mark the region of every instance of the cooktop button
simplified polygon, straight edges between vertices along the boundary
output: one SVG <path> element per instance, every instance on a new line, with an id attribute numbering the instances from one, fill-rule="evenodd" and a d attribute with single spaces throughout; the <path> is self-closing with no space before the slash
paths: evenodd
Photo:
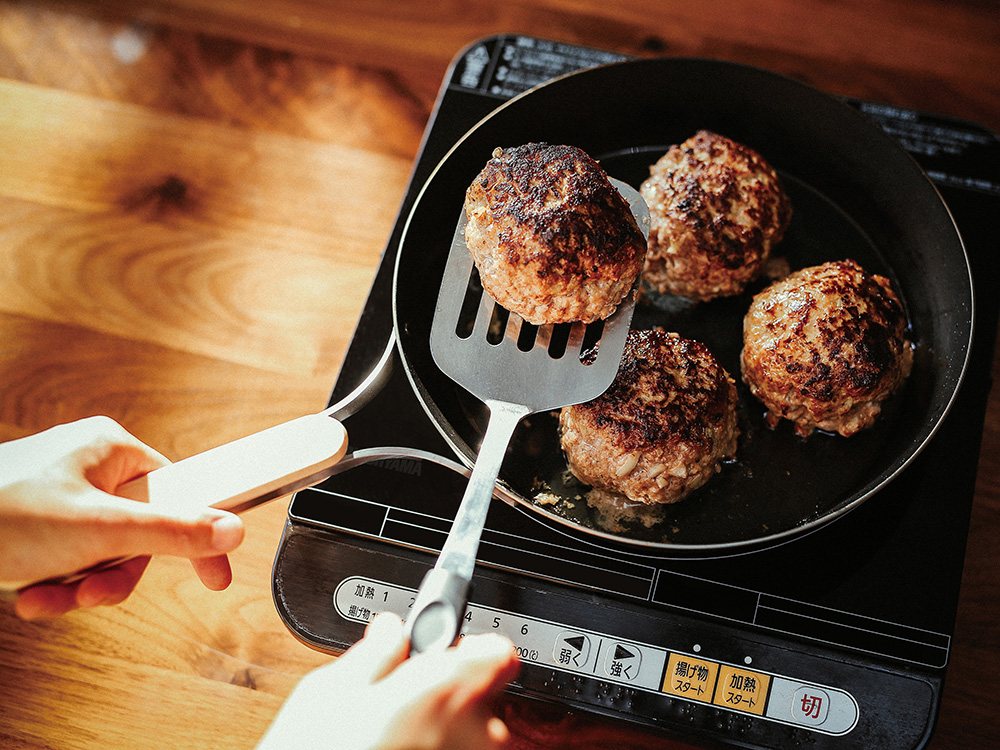
<path id="1" fill-rule="evenodd" d="M 559 636 L 554 646 L 553 657 L 556 664 L 566 668 L 578 670 L 583 669 L 589 661 L 591 649 L 591 639 L 588 635 L 571 631 L 564 631 Z"/>
<path id="2" fill-rule="evenodd" d="M 774 677 L 765 716 L 834 735 L 846 734 L 854 728 L 859 718 L 859 709 L 856 701 L 849 693 L 833 687 L 813 685 L 780 677 Z"/>
<path id="3" fill-rule="evenodd" d="M 751 671 L 729 665 L 722 665 L 720 669 L 718 683 L 714 701 L 716 705 L 758 715 L 763 715 L 768 688 L 771 679 L 770 675 Z"/>
<path id="4" fill-rule="evenodd" d="M 641 650 L 633 644 L 617 642 L 613 642 L 611 646 L 606 652 L 604 668 L 606 674 L 610 677 L 620 680 L 630 681 L 635 679 L 639 674 L 642 658 Z"/>
<path id="5" fill-rule="evenodd" d="M 820 726 L 827 720 L 830 704 L 830 695 L 824 690 L 813 687 L 804 686 L 797 689 L 793 695 L 791 709 L 793 719 L 797 722 L 805 725 Z"/>
<path id="6" fill-rule="evenodd" d="M 720 666 L 718 663 L 678 653 L 671 653 L 662 686 L 663 692 L 687 699 L 706 703 L 711 702 L 715 687 Z"/>

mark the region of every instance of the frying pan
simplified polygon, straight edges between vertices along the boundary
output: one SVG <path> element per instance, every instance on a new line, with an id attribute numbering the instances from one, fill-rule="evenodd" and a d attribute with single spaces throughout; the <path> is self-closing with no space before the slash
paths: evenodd
<path id="1" fill-rule="evenodd" d="M 803 440 L 785 422 L 772 430 L 764 424 L 764 408 L 740 381 L 739 354 L 742 343 L 742 318 L 760 284 L 738 297 L 697 304 L 675 297 L 650 295 L 636 309 L 632 327 L 662 326 L 705 343 L 738 383 L 741 433 L 737 458 L 688 498 L 667 508 L 664 520 L 648 528 L 639 524 L 612 530 L 598 527 L 582 495 L 588 490 L 569 477 L 558 441 L 555 414 L 541 414 L 523 422 L 515 436 L 498 479 L 503 493 L 549 523 L 604 540 L 680 555 L 728 555 L 781 543 L 836 519 L 875 495 L 920 452 L 947 413 L 962 380 L 970 348 L 973 323 L 973 297 L 969 265 L 960 236 L 936 189 L 913 159 L 880 128 L 845 103 L 791 79 L 753 67 L 704 59 L 650 59 L 612 64 L 561 77 L 507 102 L 469 131 L 446 155 L 420 191 L 404 228 L 395 269 L 394 322 L 403 366 L 424 409 L 463 462 L 473 463 L 488 416 L 483 405 L 441 373 L 433 363 L 428 342 L 437 291 L 465 190 L 496 148 L 541 141 L 578 146 L 602 163 L 609 175 L 637 187 L 667 148 L 706 128 L 753 147 L 779 171 L 793 204 L 794 219 L 774 254 L 785 257 L 792 269 L 848 257 L 890 278 L 904 304 L 916 353 L 912 374 L 871 429 L 849 438 L 818 432 Z"/>

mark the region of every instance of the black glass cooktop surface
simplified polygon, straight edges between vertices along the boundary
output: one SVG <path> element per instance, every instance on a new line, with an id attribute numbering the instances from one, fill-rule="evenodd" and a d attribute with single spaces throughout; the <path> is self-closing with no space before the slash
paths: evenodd
<path id="1" fill-rule="evenodd" d="M 868 102 L 852 101 L 912 153 L 938 187 L 961 231 L 973 271 L 976 299 L 974 344 L 965 382 L 947 418 L 918 458 L 870 501 L 825 527 L 771 549 L 717 557 L 678 558 L 650 549 L 609 542 L 544 519 L 516 505 L 495 500 L 484 532 L 466 626 L 466 632 L 499 631 L 513 639 L 524 665 L 513 690 L 690 739 L 746 747 L 783 747 L 798 741 L 822 748 L 922 747 L 930 735 L 945 675 L 956 611 L 997 323 L 998 253 L 989 218 L 1000 214 L 1000 142 L 995 134 L 974 123 Z M 276 607 L 294 634 L 314 648 L 340 652 L 356 640 L 373 614 L 389 608 L 404 616 L 420 580 L 442 545 L 465 486 L 463 468 L 425 413 L 393 353 L 388 380 L 372 401 L 344 421 L 354 450 L 373 458 L 295 496 L 275 563 L 274 588 Z M 621 58 L 609 53 L 525 37 L 498 36 L 476 42 L 458 56 L 445 81 L 398 218 L 330 401 L 335 404 L 354 389 L 382 359 L 392 335 L 392 272 L 403 223 L 420 187 L 445 152 L 466 130 L 508 98 L 555 75 Z"/>

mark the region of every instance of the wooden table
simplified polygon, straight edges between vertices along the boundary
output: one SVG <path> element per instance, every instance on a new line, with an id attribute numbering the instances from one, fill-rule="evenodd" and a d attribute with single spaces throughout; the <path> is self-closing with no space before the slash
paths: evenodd
<path id="1" fill-rule="evenodd" d="M 164 0 L 107 0 L 103 3 L 0 1 L 0 439 L 9 439 L 90 414 L 107 413 L 174 460 L 324 406 L 397 211 L 438 87 L 452 56 L 473 39 L 496 32 L 520 32 L 639 55 L 691 55 L 731 59 L 780 71 L 830 91 L 972 119 L 1000 131 L 1000 11 L 982 1 L 836 0 L 534 1 L 442 3 Z M 7 748 L 252 748 L 299 676 L 329 658 L 301 646 L 279 621 L 270 598 L 270 567 L 288 504 L 282 500 L 247 513 L 247 542 L 233 555 L 237 581 L 223 594 L 203 590 L 184 561 L 155 560 L 136 593 L 122 606 L 73 614 L 57 621 L 25 624 L 0 608 L 0 746 Z M 1000 746 L 992 686 L 1000 658 L 1000 546 L 1000 396 L 989 401 L 951 668 L 933 749 Z M 661 747 L 664 741 L 562 713 L 514 704 L 510 714 L 520 748 Z"/>

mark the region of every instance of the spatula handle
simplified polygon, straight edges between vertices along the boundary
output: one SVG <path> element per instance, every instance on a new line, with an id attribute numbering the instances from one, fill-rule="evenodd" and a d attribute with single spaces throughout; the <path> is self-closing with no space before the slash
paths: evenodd
<path id="1" fill-rule="evenodd" d="M 469 579 L 446 569 L 435 567 L 428 571 L 421 583 L 417 600 L 414 605 L 408 627 L 411 653 L 422 653 L 429 650 L 447 648 L 458 638 L 471 586 Z"/>
<path id="2" fill-rule="evenodd" d="M 490 411 L 490 419 L 477 460 L 450 531 L 434 568 L 425 575 L 407 622 L 411 654 L 450 646 L 458 636 L 466 608 L 469 589 L 480 539 L 497 478 L 508 444 L 519 421 L 531 411 L 526 406 L 496 401 L 486 401 Z"/>

